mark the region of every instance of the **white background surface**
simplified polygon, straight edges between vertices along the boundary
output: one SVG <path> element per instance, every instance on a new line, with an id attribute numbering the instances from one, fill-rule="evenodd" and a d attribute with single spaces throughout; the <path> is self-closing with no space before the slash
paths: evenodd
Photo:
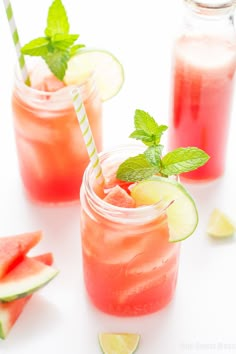
<path id="1" fill-rule="evenodd" d="M 9 235 L 42 228 L 44 235 L 43 241 L 35 248 L 34 253 L 50 251 L 54 253 L 56 266 L 60 269 L 60 275 L 49 285 L 33 296 L 6 340 L 0 342 L 0 354 L 7 354 L 100 354 L 97 338 L 97 333 L 101 331 L 128 331 L 141 333 L 141 341 L 138 354 L 210 354 L 214 353 L 227 354 L 236 353 L 236 238 L 225 241 L 213 241 L 205 233 L 208 216 L 214 207 L 219 207 L 236 221 L 235 204 L 236 195 L 235 138 L 236 127 L 235 118 L 236 112 L 232 116 L 226 174 L 222 179 L 207 185 L 189 186 L 189 190 L 193 193 L 199 208 L 200 220 L 196 233 L 182 244 L 180 268 L 176 294 L 173 302 L 164 310 L 156 314 L 134 319 L 124 319 L 107 316 L 95 310 L 88 301 L 83 287 L 80 248 L 79 205 L 65 208 L 44 208 L 33 205 L 25 198 L 18 172 L 10 107 L 10 100 L 13 66 L 15 62 L 15 54 L 5 16 L 3 4 L 0 4 L 0 173 L 0 236 Z M 170 62 L 171 46 L 181 16 L 182 0 L 161 1 L 151 0 L 112 0 L 64 0 L 71 23 L 72 32 L 81 33 L 81 41 L 91 46 L 107 49 L 114 53 L 124 65 L 126 76 L 125 86 L 119 95 L 104 105 L 104 116 L 105 148 L 127 141 L 127 136 L 132 131 L 134 110 L 138 108 L 147 110 L 162 123 L 168 123 Z M 11 0 L 17 22 L 22 43 L 43 34 L 49 1 Z"/>

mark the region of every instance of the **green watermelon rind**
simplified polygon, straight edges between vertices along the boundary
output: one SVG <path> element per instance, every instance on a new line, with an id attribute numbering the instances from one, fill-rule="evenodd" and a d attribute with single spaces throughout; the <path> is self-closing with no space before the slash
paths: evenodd
<path id="1" fill-rule="evenodd" d="M 33 294 L 32 294 L 30 295 L 29 295 L 24 298 L 20 298 L 10 302 L 2 302 L 3 306 L 0 305 L 0 338 L 5 340 L 9 332 L 17 320 L 23 310 L 23 309 L 26 304 L 30 299 Z M 53 255 L 50 253 L 46 253 L 41 255 L 32 257 L 34 260 L 39 261 L 44 264 L 48 266 L 51 266 L 53 262 Z M 13 319 L 12 317 L 12 310 L 14 314 Z"/>
<path id="2" fill-rule="evenodd" d="M 0 321 L 0 337 L 1 339 L 5 339 L 9 330 L 8 325 L 8 321 L 7 319 L 4 321 Z M 2 315 L 1 316 L 2 318 Z"/>
<path id="3" fill-rule="evenodd" d="M 32 279 L 27 279 L 23 282 L 19 282 L 15 281 L 5 285 L 4 288 L 2 284 L 0 284 L 0 301 L 5 302 L 9 302 L 29 295 L 33 293 L 43 287 L 47 284 L 57 275 L 59 271 L 51 267 L 47 266 L 46 265 L 45 271 L 41 272 L 41 274 L 34 275 L 30 277 L 28 277 Z"/>

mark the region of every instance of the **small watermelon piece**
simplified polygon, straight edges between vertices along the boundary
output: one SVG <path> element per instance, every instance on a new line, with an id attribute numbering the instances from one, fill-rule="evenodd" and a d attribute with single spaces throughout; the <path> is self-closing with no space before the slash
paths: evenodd
<path id="1" fill-rule="evenodd" d="M 123 189 L 129 194 L 130 194 L 130 192 L 129 188 L 134 182 L 123 181 L 119 179 L 116 177 L 117 169 L 117 165 L 115 165 L 110 167 L 109 168 L 108 174 L 109 175 L 105 176 L 105 182 L 104 189 L 107 190 L 111 189 L 118 185 Z"/>
<path id="2" fill-rule="evenodd" d="M 46 265 L 50 266 L 52 265 L 54 260 L 53 258 L 53 254 L 50 252 L 40 255 L 32 257 L 32 259 L 39 261 L 45 264 Z"/>
<path id="3" fill-rule="evenodd" d="M 119 186 L 117 185 L 111 189 L 103 200 L 110 204 L 121 207 L 128 208 L 134 208 L 135 206 L 135 202 L 133 198 L 123 189 Z"/>
<path id="4" fill-rule="evenodd" d="M 23 310 L 23 309 L 32 296 L 32 294 L 22 298 L 6 303 L 0 303 L 0 337 L 1 339 L 5 339 L 8 334 L 10 330 L 13 326 Z M 53 256 L 51 253 L 48 253 L 37 256 L 32 258 L 43 263 L 49 266 L 52 265 L 53 261 Z"/>
<path id="5" fill-rule="evenodd" d="M 57 270 L 50 266 L 46 265 L 39 261 L 35 259 L 27 257 L 15 267 L 1 279 L 0 284 L 0 301 L 7 302 L 15 300 L 26 296 L 31 294 L 40 288 L 44 286 L 54 278 L 58 274 L 58 270 Z"/>
<path id="6" fill-rule="evenodd" d="M 42 236 L 41 231 L 37 231 L 35 232 L 27 233 L 14 236 L 2 237 L 0 239 L 0 279 L 8 272 L 16 266 L 22 260 L 29 250 L 33 247 L 41 240 Z"/>
<path id="7" fill-rule="evenodd" d="M 58 79 L 53 75 L 49 75 L 45 77 L 44 78 L 42 82 L 41 76 L 38 77 L 34 75 L 35 76 L 31 77 L 31 86 L 35 89 L 46 92 L 55 92 L 61 89 L 66 86 L 62 81 Z"/>

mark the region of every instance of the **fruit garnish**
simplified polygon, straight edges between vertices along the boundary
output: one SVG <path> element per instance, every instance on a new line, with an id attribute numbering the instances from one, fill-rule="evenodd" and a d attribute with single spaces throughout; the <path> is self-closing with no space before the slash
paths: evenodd
<path id="1" fill-rule="evenodd" d="M 203 165 L 208 161 L 209 157 L 204 151 L 196 147 L 177 148 L 163 156 L 163 147 L 160 143 L 162 135 L 168 128 L 166 125 L 159 125 L 147 112 L 140 110 L 136 110 L 135 113 L 134 120 L 135 130 L 129 137 L 137 140 L 141 140 L 148 147 L 144 152 L 144 153 L 127 159 L 120 165 L 117 171 L 117 178 L 124 181 L 137 182 L 144 180 L 154 175 L 158 174 L 164 177 L 175 175 L 194 170 Z"/>
<path id="2" fill-rule="evenodd" d="M 28 301 L 32 298 L 32 294 L 31 294 L 27 296 L 10 302 L 4 303 L 0 303 L 0 337 L 1 339 L 5 339 L 19 317 Z M 48 253 L 37 256 L 32 258 L 43 263 L 50 266 L 53 262 L 53 257 L 52 253 Z"/>
<path id="3" fill-rule="evenodd" d="M 104 354 L 132 354 L 137 350 L 140 340 L 140 336 L 139 334 L 127 333 L 100 333 L 99 336 L 99 343 L 102 350 Z"/>
<path id="4" fill-rule="evenodd" d="M 34 39 L 22 47 L 21 51 L 24 55 L 37 56 L 42 57 L 55 77 L 62 81 L 67 85 L 79 85 L 86 81 L 91 74 L 94 73 L 94 78 L 102 101 L 106 101 L 116 95 L 120 90 L 124 82 L 124 72 L 123 67 L 116 57 L 108 51 L 97 49 L 85 49 L 85 44 L 75 44 L 80 35 L 69 33 L 70 27 L 65 8 L 61 0 L 54 0 L 48 11 L 47 22 L 47 26 L 44 32 L 45 36 Z"/>
<path id="5" fill-rule="evenodd" d="M 27 257 L 17 265 L 1 279 L 0 284 L 0 301 L 8 302 L 31 294 L 44 286 L 48 283 L 58 274 L 58 270 L 50 266 L 45 265 L 39 261 L 32 258 Z"/>
<path id="6" fill-rule="evenodd" d="M 181 241 L 187 238 L 194 233 L 198 223 L 198 212 L 194 201 L 185 188 L 173 177 L 185 172 L 193 170 L 203 165 L 208 161 L 209 157 L 204 151 L 195 147 L 178 148 L 163 155 L 163 145 L 160 144 L 163 133 L 169 128 L 165 125 L 159 125 L 150 114 L 142 110 L 136 110 L 134 120 L 135 130 L 131 133 L 129 137 L 143 142 L 147 147 L 144 153 L 129 158 L 120 164 L 117 171 L 116 177 L 120 180 L 137 183 L 131 189 L 131 197 L 136 201 L 136 207 L 147 205 L 155 205 L 159 208 L 166 212 L 168 218 L 169 236 L 169 241 L 174 242 Z"/>
<path id="7" fill-rule="evenodd" d="M 209 218 L 207 229 L 207 233 L 211 236 L 218 238 L 226 238 L 231 236 L 235 233 L 236 229 L 235 226 L 225 213 L 220 210 L 216 208 L 212 212 Z"/>
<path id="8" fill-rule="evenodd" d="M 174 180 L 163 177 L 154 176 L 154 177 L 136 184 L 131 190 L 131 195 L 135 201 L 137 206 L 157 204 L 160 201 L 164 202 L 173 201 L 166 210 L 168 219 L 169 237 L 169 241 L 172 242 L 181 241 L 189 237 L 196 229 L 198 222 L 198 214 L 196 206 L 192 198 L 183 186 L 183 185 Z"/>
<path id="9" fill-rule="evenodd" d="M 82 44 L 75 44 L 80 35 L 76 34 L 69 34 L 70 27 L 68 19 L 65 8 L 63 5 L 61 0 L 54 0 L 49 8 L 48 12 L 47 21 L 47 26 L 44 32 L 45 36 L 34 39 L 24 46 L 23 46 L 21 50 L 23 54 L 33 56 L 38 56 L 42 57 L 47 64 L 52 73 L 60 80 L 63 80 L 67 68 L 67 64 L 70 58 L 80 48 L 85 46 Z"/>
<path id="10" fill-rule="evenodd" d="M 41 231 L 37 231 L 35 232 L 21 234 L 13 236 L 1 237 L 0 240 L 0 278 L 1 278 L 22 260 L 29 250 L 35 246 L 41 239 L 42 235 Z"/>
<path id="11" fill-rule="evenodd" d="M 96 49 L 90 49 L 85 48 L 78 50 L 76 54 L 69 60 L 68 65 L 64 79 L 65 85 L 79 85 L 94 72 L 94 76 L 97 87 L 102 101 L 106 101 L 116 95 L 120 90 L 124 82 L 124 72 L 123 67 L 116 57 L 108 51 Z"/>

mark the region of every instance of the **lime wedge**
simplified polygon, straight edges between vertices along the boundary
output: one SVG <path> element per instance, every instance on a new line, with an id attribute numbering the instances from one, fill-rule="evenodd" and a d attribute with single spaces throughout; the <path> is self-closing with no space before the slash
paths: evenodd
<path id="1" fill-rule="evenodd" d="M 168 219 L 169 235 L 169 242 L 175 242 L 183 240 L 190 236 L 196 229 L 198 222 L 198 215 L 196 206 L 192 198 L 181 184 L 174 180 L 162 177 L 152 177 L 151 179 L 138 183 L 131 191 L 131 195 L 136 202 L 136 206 L 147 205 L 158 203 L 160 201 L 174 201 L 166 210 Z"/>
<path id="2" fill-rule="evenodd" d="M 94 72 L 95 81 L 101 97 L 102 101 L 106 101 L 116 95 L 120 90 L 124 82 L 124 72 L 123 67 L 116 57 L 108 51 L 96 49 L 91 49 L 83 48 L 78 51 L 69 61 L 67 70 L 64 79 L 65 85 L 79 85 Z"/>
<path id="3" fill-rule="evenodd" d="M 235 227 L 231 221 L 229 219 L 223 212 L 218 209 L 214 209 L 211 214 L 208 223 L 207 229 L 207 233 L 212 236 L 221 238 L 228 237 L 233 235 L 235 231 Z"/>
<path id="4" fill-rule="evenodd" d="M 99 343 L 104 354 L 131 354 L 135 352 L 138 346 L 140 339 L 140 335 L 131 333 L 100 333 L 99 336 Z"/>

